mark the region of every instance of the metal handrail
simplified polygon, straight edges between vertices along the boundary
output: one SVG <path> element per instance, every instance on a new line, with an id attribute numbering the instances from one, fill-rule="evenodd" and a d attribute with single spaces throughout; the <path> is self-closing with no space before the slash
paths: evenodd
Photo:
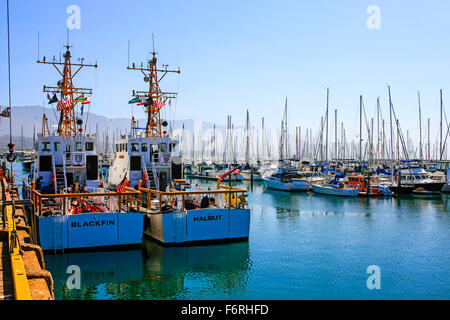
<path id="1" fill-rule="evenodd" d="M 65 199 L 68 198 L 81 198 L 106 197 L 117 197 L 117 202 L 118 210 L 120 213 L 122 206 L 122 200 L 126 201 L 127 208 L 129 208 L 130 200 L 129 201 L 130 196 L 138 196 L 142 194 L 138 191 L 134 190 L 135 189 L 126 188 L 124 192 L 107 192 L 85 193 L 71 193 L 49 194 L 42 194 L 35 189 L 34 188 L 34 184 L 33 182 L 31 191 L 32 193 L 32 200 L 35 206 L 38 216 L 42 216 L 42 211 L 43 203 L 42 199 L 45 198 L 50 199 L 54 199 L 63 198 L 63 213 L 66 214 L 67 207 Z"/>
<path id="2" fill-rule="evenodd" d="M 184 191 L 163 191 L 150 189 L 141 187 L 141 180 L 138 187 L 138 190 L 147 193 L 147 207 L 150 203 L 151 194 L 156 194 L 159 198 L 159 211 L 162 212 L 162 196 L 181 196 L 182 206 L 181 210 L 185 212 L 185 197 L 189 195 L 198 195 L 202 194 L 206 195 L 211 194 L 222 194 L 224 197 L 229 209 L 238 209 L 240 208 L 245 209 L 245 194 L 247 191 L 247 189 L 239 188 L 224 186 L 219 186 L 226 190 L 222 190 L 219 189 L 215 190 L 206 190 Z M 234 194 L 235 203 L 233 207 L 232 200 L 232 194 Z M 238 206 L 238 194 L 240 194 L 240 203 Z"/>

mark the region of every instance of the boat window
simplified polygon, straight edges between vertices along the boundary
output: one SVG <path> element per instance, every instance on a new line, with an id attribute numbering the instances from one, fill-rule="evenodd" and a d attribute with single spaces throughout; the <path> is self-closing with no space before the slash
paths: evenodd
<path id="1" fill-rule="evenodd" d="M 88 151 L 92 151 L 94 150 L 94 146 L 93 142 L 86 142 L 85 145 L 85 150 Z"/>
<path id="2" fill-rule="evenodd" d="M 131 143 L 131 151 L 134 152 L 138 152 L 139 150 L 139 144 L 137 143 Z"/>
<path id="3" fill-rule="evenodd" d="M 167 152 L 167 145 L 164 143 L 160 144 L 159 145 L 159 149 L 161 153 L 163 153 Z"/>
<path id="4" fill-rule="evenodd" d="M 159 162 L 158 149 L 158 145 L 156 144 L 151 144 L 150 147 L 150 157 L 151 161 Z"/>
<path id="5" fill-rule="evenodd" d="M 51 172 L 52 170 L 52 157 L 49 155 L 45 156 L 40 156 L 39 159 L 39 170 L 42 171 Z"/>
<path id="6" fill-rule="evenodd" d="M 130 159 L 130 171 L 140 171 L 141 169 L 141 157 L 139 156 L 131 156 Z"/>
<path id="7" fill-rule="evenodd" d="M 127 153 L 128 149 L 128 144 L 125 143 L 124 145 L 124 149 Z"/>
<path id="8" fill-rule="evenodd" d="M 175 152 L 176 148 L 176 144 L 175 143 L 171 143 L 170 145 L 169 143 L 169 152 Z"/>
<path id="9" fill-rule="evenodd" d="M 148 151 L 147 144 L 148 143 L 142 143 L 141 146 L 141 151 L 143 152 L 147 152 Z"/>
<path id="10" fill-rule="evenodd" d="M 82 143 L 80 142 L 76 142 L 76 151 L 82 151 Z"/>
<path id="11" fill-rule="evenodd" d="M 70 149 L 70 144 L 66 144 L 66 152 L 70 152 L 71 150 L 70 151 L 71 147 Z"/>
<path id="12" fill-rule="evenodd" d="M 86 179 L 89 180 L 97 180 L 98 178 L 98 160 L 97 155 L 91 155 L 86 157 Z"/>
<path id="13" fill-rule="evenodd" d="M 60 151 L 61 147 L 60 149 L 60 142 L 54 142 L 54 151 Z"/>
<path id="14" fill-rule="evenodd" d="M 42 145 L 42 151 L 50 151 L 50 142 L 43 142 Z"/>

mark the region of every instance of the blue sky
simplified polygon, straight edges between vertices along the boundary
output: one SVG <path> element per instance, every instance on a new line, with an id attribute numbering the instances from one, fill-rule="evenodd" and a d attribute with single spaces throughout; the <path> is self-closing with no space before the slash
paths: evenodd
<path id="1" fill-rule="evenodd" d="M 388 120 L 387 84 L 391 85 L 393 101 L 403 129 L 418 131 L 417 89 L 421 91 L 423 118 L 432 118 L 432 140 L 438 138 L 439 110 L 439 89 L 444 89 L 444 107 L 449 88 L 450 46 L 450 1 L 321 0 L 317 1 L 144 1 L 10 0 L 11 14 L 13 105 L 40 105 L 45 97 L 41 91 L 44 84 L 53 85 L 60 79 L 52 67 L 37 64 L 37 33 L 40 32 L 40 56 L 58 57 L 66 40 L 67 6 L 74 4 L 81 8 L 81 30 L 70 30 L 73 58 L 84 57 L 87 61 L 98 61 L 98 71 L 85 69 L 76 79 L 77 86 L 94 88 L 91 111 L 111 117 L 131 117 L 131 107 L 128 103 L 132 89 L 146 89 L 140 73 L 126 70 L 128 38 L 131 42 L 131 61 L 139 63 L 149 57 L 152 46 L 152 33 L 155 34 L 159 62 L 169 64 L 170 68 L 181 67 L 182 75 L 168 75 L 162 84 L 164 90 L 179 92 L 175 116 L 179 119 L 195 119 L 225 124 L 227 114 L 238 125 L 245 123 L 245 109 L 249 108 L 252 125 L 259 125 L 261 117 L 265 117 L 267 126 L 276 127 L 280 125 L 285 97 L 288 97 L 289 127 L 298 125 L 316 130 L 326 105 L 326 87 L 330 88 L 330 110 L 338 109 L 339 122 L 343 120 L 349 136 L 359 130 L 359 94 L 363 95 L 369 118 L 375 115 L 376 98 L 380 95 L 384 116 Z M 0 104 L 7 104 L 6 27 L 6 0 L 0 2 Z M 371 4 L 381 8 L 381 30 L 369 30 L 365 24 L 370 15 L 365 11 Z"/>

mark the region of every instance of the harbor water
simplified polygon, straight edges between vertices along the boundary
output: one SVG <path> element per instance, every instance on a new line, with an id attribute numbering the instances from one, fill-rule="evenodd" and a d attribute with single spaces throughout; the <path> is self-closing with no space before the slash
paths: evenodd
<path id="1" fill-rule="evenodd" d="M 450 299 L 450 223 L 449 204 L 450 196 L 444 195 L 432 198 L 423 198 L 410 196 L 397 198 L 343 198 L 313 194 L 309 192 L 291 193 L 266 189 L 261 183 L 244 183 L 249 190 L 248 203 L 251 210 L 250 236 L 248 241 L 236 243 L 186 247 L 162 247 L 148 240 L 144 241 L 142 250 L 114 251 L 80 253 L 46 254 L 45 262 L 54 279 L 56 299 L 262 299 Z M 371 274 L 366 271 L 372 265 L 379 266 L 381 289 L 368 289 L 367 282 Z M 73 287 L 74 268 L 80 268 L 79 289 Z M 192 183 L 215 186 L 215 182 L 193 179 Z M 17 165 L 16 176 L 23 175 Z"/>

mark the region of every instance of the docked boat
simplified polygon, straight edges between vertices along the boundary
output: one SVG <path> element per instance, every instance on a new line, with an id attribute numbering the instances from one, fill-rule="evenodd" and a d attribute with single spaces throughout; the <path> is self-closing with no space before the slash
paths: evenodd
<path id="1" fill-rule="evenodd" d="M 406 169 L 401 169 L 397 174 L 397 180 L 401 181 L 397 184 L 407 187 L 414 187 L 414 189 L 421 188 L 428 191 L 441 191 L 441 190 L 445 183 L 445 181 L 438 181 L 432 179 L 430 173 L 426 171 L 422 168 L 410 168 Z"/>
<path id="2" fill-rule="evenodd" d="M 136 188 L 141 180 L 144 187 L 156 190 L 165 190 L 173 179 L 181 179 L 183 175 L 182 159 L 179 150 L 179 140 L 170 136 L 168 126 L 168 121 L 161 118 L 160 110 L 168 103 L 177 96 L 177 93 L 168 93 L 160 91 L 159 82 L 167 73 L 180 73 L 180 70 L 158 70 L 156 52 L 153 52 L 153 58 L 149 59 L 147 67 L 138 67 L 134 64 L 126 69 L 145 73 L 144 81 L 148 83 L 149 89 L 142 91 L 132 91 L 133 98 L 128 103 L 142 105 L 147 116 L 146 127 L 138 128 L 133 116 L 131 123 L 131 133 L 127 136 L 122 136 L 115 144 L 115 154 L 111 165 L 108 170 L 108 179 L 105 184 L 110 190 L 116 188 L 124 179 L 128 179 L 132 188 Z"/>
<path id="3" fill-rule="evenodd" d="M 450 168 L 447 169 L 447 173 L 446 176 L 443 172 L 439 171 L 436 172 L 430 175 L 431 179 L 440 182 L 444 182 L 444 184 L 441 190 L 442 193 L 450 193 Z"/>
<path id="4" fill-rule="evenodd" d="M 195 176 L 195 177 L 205 179 L 217 180 L 219 177 L 217 172 L 213 166 L 211 165 L 203 165 L 199 167 L 199 171 Z"/>
<path id="5" fill-rule="evenodd" d="M 313 184 L 312 187 L 313 192 L 316 193 L 324 195 L 336 196 L 347 197 L 354 197 L 358 196 L 358 188 L 350 187 L 344 185 L 340 183 L 329 183 L 325 184 Z"/>
<path id="6" fill-rule="evenodd" d="M 169 70 L 165 69 L 161 70 L 157 67 L 156 52 L 152 52 L 153 57 L 148 62 L 148 67 L 133 67 L 127 69 L 142 71 L 145 75 L 144 81 L 149 82 L 148 91 L 133 91 L 134 98 L 129 103 L 138 103 L 144 106 L 147 116 L 147 127 L 138 129 L 132 122 L 131 134 L 116 142 L 116 152 L 114 161 L 109 170 L 109 179 L 108 184 L 113 186 L 129 177 L 131 187 L 139 190 L 143 201 L 137 201 L 138 211 L 144 213 L 143 231 L 145 235 L 158 242 L 167 245 L 183 245 L 206 241 L 230 241 L 247 239 L 249 234 L 250 210 L 246 208 L 245 189 L 223 186 L 219 183 L 229 175 L 237 177 L 240 169 L 234 169 L 217 178 L 213 166 L 203 166 L 199 172 L 218 179 L 217 190 L 198 190 L 197 183 L 194 190 L 181 176 L 183 172 L 182 159 L 178 150 L 178 140 L 170 136 L 166 129 L 167 121 L 160 118 L 167 101 L 176 97 L 175 93 L 163 92 L 160 88 L 160 81 Z"/>
<path id="7" fill-rule="evenodd" d="M 245 194 L 247 190 L 230 186 L 221 186 L 220 183 L 236 169 L 232 169 L 220 177 L 217 184 L 217 190 L 206 190 L 178 188 L 176 180 L 167 191 L 159 191 L 141 187 L 137 188 L 149 199 L 145 210 L 144 235 L 164 245 L 185 245 L 208 242 L 226 242 L 247 240 L 249 236 L 250 220 L 250 210 L 246 206 Z"/>
<path id="8" fill-rule="evenodd" d="M 32 170 L 32 167 L 34 163 L 34 154 L 25 154 L 21 161 L 22 163 L 23 170 L 29 172 Z"/>
<path id="9" fill-rule="evenodd" d="M 32 189 L 30 195 L 35 205 L 35 212 L 32 216 L 34 228 L 41 247 L 46 251 L 60 251 L 136 245 L 141 243 L 143 224 L 143 214 L 131 208 L 132 197 L 137 197 L 140 192 L 125 189 L 129 185 L 127 179 L 123 180 L 120 190 L 109 192 L 101 188 L 96 141 L 95 137 L 85 133 L 83 127 L 82 112 L 78 113 L 78 107 L 90 103 L 91 89 L 73 87 L 72 67 L 79 67 L 78 71 L 83 67 L 97 67 L 97 64 L 71 63 L 70 45 L 67 45 L 63 61 L 38 60 L 38 63 L 49 64 L 56 68 L 63 77 L 58 83 L 56 87 L 44 86 L 44 92 L 53 94 L 52 99 L 48 94 L 49 104 L 56 103 L 59 114 L 59 124 L 56 132 L 50 132 L 45 113 L 43 117 L 42 133 L 38 134 L 36 163 L 33 174 Z"/>
<path id="10" fill-rule="evenodd" d="M 387 184 L 382 184 L 376 177 L 372 176 L 356 175 L 348 176 L 345 180 L 345 185 L 358 189 L 358 195 L 363 196 L 392 196 L 392 192 Z"/>
<path id="11" fill-rule="evenodd" d="M 306 179 L 300 178 L 296 169 L 292 167 L 289 160 L 280 159 L 278 168 L 273 174 L 266 176 L 262 177 L 263 181 L 267 188 L 272 189 L 284 191 L 308 191 L 310 187 L 310 182 Z"/>

